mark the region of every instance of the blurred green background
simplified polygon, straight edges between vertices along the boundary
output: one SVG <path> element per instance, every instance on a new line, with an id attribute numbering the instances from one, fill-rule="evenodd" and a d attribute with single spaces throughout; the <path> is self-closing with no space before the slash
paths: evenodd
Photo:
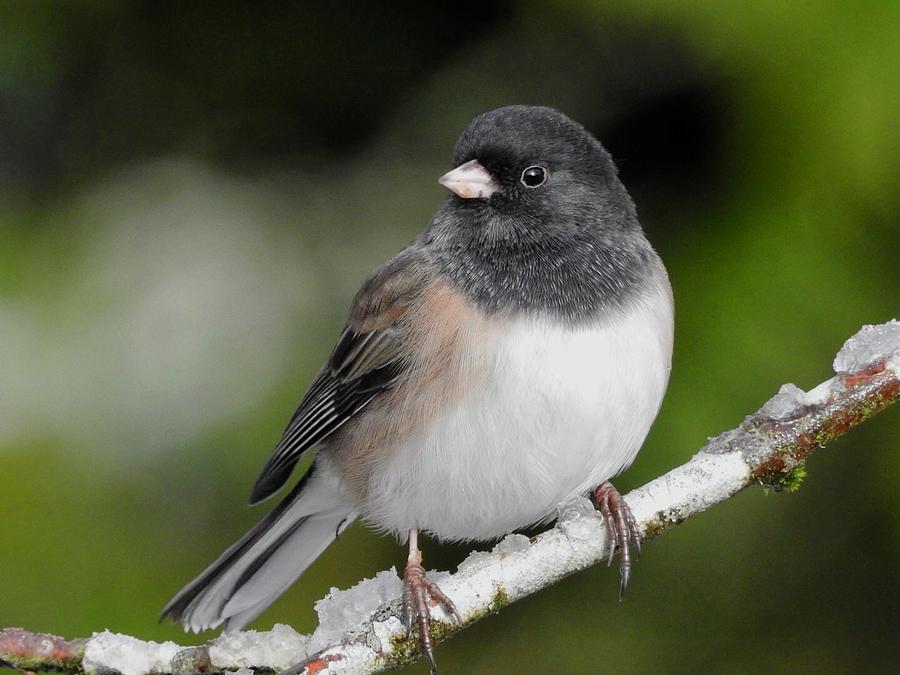
<path id="1" fill-rule="evenodd" d="M 834 351 L 860 326 L 900 315 L 900 133 L 900 2 L 546 2 L 362 3 L 38 2 L 1 0 L 0 19 L 0 624 L 80 637 L 107 628 L 151 639 L 196 640 L 155 619 L 165 601 L 265 512 L 244 507 L 256 473 L 339 331 L 352 294 L 369 272 L 418 233 L 445 194 L 435 181 L 448 167 L 453 140 L 473 115 L 501 104 L 553 104 L 582 122 L 610 148 L 638 205 L 644 227 L 670 269 L 677 305 L 676 356 L 668 397 L 645 449 L 617 485 L 630 489 L 684 461 L 712 435 L 734 426 L 788 380 L 808 389 L 829 376 Z M 604 568 L 586 571 L 479 624 L 437 650 L 443 673 L 885 672 L 896 669 L 900 615 L 900 407 L 880 416 L 810 460 L 808 480 L 796 494 L 749 491 L 647 545 L 624 604 L 616 603 L 617 574 Z M 314 628 L 313 600 L 405 559 L 397 544 L 355 525 L 254 627 L 288 623 L 305 633 Z M 425 563 L 449 570 L 465 556 L 466 548 L 429 544 Z"/>

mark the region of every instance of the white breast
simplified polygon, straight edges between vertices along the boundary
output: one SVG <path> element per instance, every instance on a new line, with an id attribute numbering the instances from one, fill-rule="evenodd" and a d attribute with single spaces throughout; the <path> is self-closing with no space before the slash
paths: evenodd
<path id="1" fill-rule="evenodd" d="M 371 524 L 402 535 L 415 526 L 444 539 L 490 539 L 554 516 L 558 505 L 614 476 L 632 463 L 659 409 L 670 371 L 673 329 L 671 297 L 667 287 L 635 306 L 626 316 L 575 329 L 562 328 L 556 321 L 523 317 L 487 345 L 470 340 L 466 348 L 485 371 L 482 385 L 437 419 L 425 435 L 396 450 L 372 475 L 363 515 Z"/>

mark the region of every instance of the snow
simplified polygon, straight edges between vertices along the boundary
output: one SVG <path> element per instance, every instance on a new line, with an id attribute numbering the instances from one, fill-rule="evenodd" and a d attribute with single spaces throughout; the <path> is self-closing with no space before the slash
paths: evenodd
<path id="1" fill-rule="evenodd" d="M 900 379 L 900 351 L 891 358 L 886 364 L 886 369 L 892 371 L 897 378 Z"/>
<path id="2" fill-rule="evenodd" d="M 642 528 L 661 518 L 669 521 L 680 520 L 727 499 L 746 485 L 750 471 L 742 446 L 726 451 L 717 448 L 711 451 L 701 450 L 687 463 L 627 494 L 626 499 L 638 524 Z"/>
<path id="3" fill-rule="evenodd" d="M 855 335 L 846 341 L 834 360 L 834 370 L 839 373 L 846 374 L 852 374 L 857 373 L 880 361 L 886 361 L 891 368 L 897 370 L 895 364 L 900 356 L 900 323 L 895 318 L 886 323 L 878 325 L 866 325 Z"/>
<path id="4" fill-rule="evenodd" d="M 500 556 L 501 558 L 528 550 L 531 545 L 531 540 L 527 536 L 519 534 L 513 534 L 506 537 L 493 548 L 492 552 Z"/>
<path id="5" fill-rule="evenodd" d="M 467 574 L 474 573 L 487 567 L 493 563 L 496 558 L 490 553 L 475 550 L 471 552 L 458 566 L 458 572 Z"/>
<path id="6" fill-rule="evenodd" d="M 86 673 L 95 674 L 109 673 L 112 669 L 124 675 L 142 675 L 153 672 L 170 672 L 172 658 L 184 648 L 173 642 L 158 643 L 140 640 L 131 636 L 104 631 L 93 635 L 86 645 L 82 664 Z"/>
<path id="7" fill-rule="evenodd" d="M 369 618 L 372 613 L 382 605 L 401 596 L 403 587 L 395 568 L 379 572 L 374 578 L 366 579 L 347 590 L 333 589 L 323 598 L 315 603 L 315 608 L 319 617 L 319 624 L 315 632 L 310 636 L 308 646 L 309 653 L 314 653 L 340 641 L 347 628 L 359 625 Z"/>
<path id="8" fill-rule="evenodd" d="M 560 509 L 557 526 L 560 531 L 570 540 L 586 540 L 596 535 L 597 528 L 600 523 L 600 517 L 590 500 L 585 497 L 579 497 L 563 505 Z"/>
<path id="9" fill-rule="evenodd" d="M 900 323 L 895 319 L 881 325 L 866 325 L 855 335 L 847 340 L 835 358 L 833 364 L 835 372 L 843 374 L 854 374 L 880 362 L 884 361 L 887 368 L 892 370 L 900 376 Z M 780 420 L 805 413 L 804 408 L 827 402 L 831 396 L 833 380 L 827 380 L 807 393 L 792 383 L 782 385 L 778 393 L 765 403 L 758 414 L 776 420 Z"/>
<path id="10" fill-rule="evenodd" d="M 823 404 L 827 402 L 831 398 L 832 392 L 832 386 L 833 380 L 828 380 L 821 383 L 808 392 L 806 394 L 804 398 L 805 404 L 809 406 Z"/>
<path id="11" fill-rule="evenodd" d="M 251 668 L 264 667 L 275 670 L 283 670 L 307 658 L 306 644 L 307 638 L 287 626 L 278 624 L 270 631 L 263 632 L 251 631 L 224 634 L 210 642 L 208 649 L 209 658 L 214 669 L 251 673 Z M 116 672 L 126 675 L 144 675 L 150 673 L 168 673 L 179 669 L 172 662 L 186 650 L 196 650 L 198 647 L 184 647 L 173 642 L 156 643 L 142 641 L 130 636 L 104 631 L 96 634 L 86 643 L 83 664 L 84 671 L 91 675 L 105 675 Z"/>
<path id="12" fill-rule="evenodd" d="M 781 386 L 778 393 L 768 400 L 759 411 L 760 415 L 774 419 L 783 419 L 798 411 L 804 405 L 803 401 L 807 393 L 792 383 L 788 383 Z"/>
<path id="13" fill-rule="evenodd" d="M 776 420 L 784 419 L 794 415 L 805 414 L 805 408 L 827 402 L 832 392 L 832 380 L 827 380 L 808 392 L 806 392 L 792 383 L 783 384 L 778 393 L 766 402 L 757 414 Z"/>
<path id="14" fill-rule="evenodd" d="M 394 616 L 389 616 L 386 620 L 382 621 L 373 620 L 372 627 L 376 645 L 369 645 L 381 651 L 391 644 L 391 639 L 393 635 L 401 634 L 404 630 L 400 619 Z"/>
<path id="15" fill-rule="evenodd" d="M 277 624 L 269 632 L 248 631 L 223 634 L 209 644 L 209 655 L 213 666 L 225 670 L 265 665 L 280 671 L 307 658 L 307 637 L 298 633 L 287 625 Z"/>

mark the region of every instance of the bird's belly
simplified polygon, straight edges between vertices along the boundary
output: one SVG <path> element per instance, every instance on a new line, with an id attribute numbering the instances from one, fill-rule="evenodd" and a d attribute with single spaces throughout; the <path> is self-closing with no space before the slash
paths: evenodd
<path id="1" fill-rule="evenodd" d="M 424 433 L 398 447 L 370 476 L 363 516 L 375 526 L 402 535 L 410 528 L 420 528 L 442 539 L 490 539 L 531 524 L 552 518 L 561 504 L 612 477 L 632 462 L 659 408 L 668 378 L 671 353 L 671 314 L 649 306 L 629 317 L 579 329 L 562 329 L 545 320 L 518 320 L 488 347 L 481 383 L 436 418 Z"/>

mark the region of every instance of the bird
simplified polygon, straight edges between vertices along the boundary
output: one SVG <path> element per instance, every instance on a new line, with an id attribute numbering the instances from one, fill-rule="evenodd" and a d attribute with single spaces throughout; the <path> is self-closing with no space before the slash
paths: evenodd
<path id="1" fill-rule="evenodd" d="M 666 268 L 642 231 L 633 202 L 608 151 L 580 124 L 549 106 L 510 105 L 479 114 L 466 127 L 454 145 L 452 169 L 438 180 L 450 193 L 419 236 L 371 275 L 351 303 L 348 319 L 330 355 L 299 404 L 254 485 L 249 503 L 257 504 L 284 488 L 302 454 L 315 448 L 313 464 L 273 510 L 171 599 L 161 614 L 194 631 L 224 626 L 225 631 L 239 630 L 259 616 L 355 519 L 409 546 L 403 581 L 402 616 L 407 635 L 416 629 L 422 653 L 436 672 L 428 601 L 441 604 L 459 621 L 454 602 L 426 575 L 418 536 L 423 532 L 441 541 L 493 541 L 511 532 L 552 522 L 565 502 L 587 495 L 601 515 L 612 545 L 619 552 L 620 600 L 641 540 L 629 507 L 609 480 L 632 464 L 661 406 L 670 373 L 674 331 L 674 302 Z"/>

